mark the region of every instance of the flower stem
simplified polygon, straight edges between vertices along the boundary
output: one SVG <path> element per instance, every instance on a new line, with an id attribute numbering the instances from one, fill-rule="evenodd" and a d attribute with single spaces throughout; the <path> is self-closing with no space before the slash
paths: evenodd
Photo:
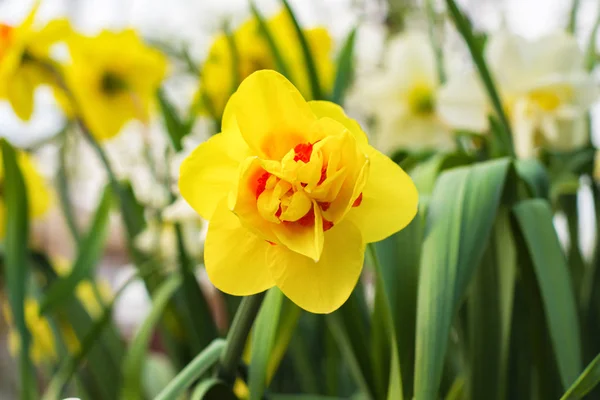
<path id="1" fill-rule="evenodd" d="M 244 297 L 236 313 L 231 327 L 228 333 L 225 347 L 221 355 L 218 377 L 230 384 L 234 384 L 236 377 L 236 372 L 249 334 L 260 308 L 266 292 L 262 292 L 251 296 Z"/>
<path id="2" fill-rule="evenodd" d="M 494 83 L 490 72 L 485 62 L 480 44 L 477 43 L 472 31 L 470 23 L 459 9 L 454 0 L 446 0 L 447 7 L 457 29 L 465 41 L 488 95 L 490 101 L 501 124 L 503 129 L 499 129 L 499 138 L 505 147 L 508 154 L 513 157 L 515 156 L 512 140 L 512 136 L 510 124 L 504 111 L 500 97 Z"/>

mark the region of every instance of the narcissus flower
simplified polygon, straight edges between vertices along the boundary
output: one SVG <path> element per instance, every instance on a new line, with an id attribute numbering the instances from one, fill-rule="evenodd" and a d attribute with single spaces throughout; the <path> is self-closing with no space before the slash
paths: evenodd
<path id="1" fill-rule="evenodd" d="M 243 24 L 231 34 L 233 47 L 230 39 L 224 34 L 217 36 L 211 47 L 201 73 L 202 90 L 208 103 L 205 107 L 205 111 L 214 113 L 217 118 L 221 117 L 229 96 L 235 91 L 235 75 L 241 81 L 253 72 L 262 69 L 276 69 L 276 64 L 267 41 L 260 29 L 258 21 L 253 18 Z M 302 52 L 291 18 L 286 11 L 281 11 L 266 22 L 268 29 L 278 48 L 294 85 L 298 88 L 304 97 L 311 98 L 310 82 Z M 324 90 L 329 90 L 333 85 L 332 39 L 326 29 L 321 27 L 303 30 L 315 62 L 321 85 Z M 237 61 L 232 50 L 235 46 Z M 236 64 L 237 71 L 233 70 Z"/>
<path id="2" fill-rule="evenodd" d="M 37 86 L 44 84 L 54 84 L 54 78 L 42 64 L 51 64 L 50 47 L 70 35 L 71 31 L 68 21 L 64 19 L 54 20 L 41 29 L 34 27 L 34 23 L 37 7 L 36 5 L 21 25 L 17 26 L 12 26 L 0 23 L 0 99 L 5 99 L 9 101 L 16 115 L 23 120 L 28 120 L 33 112 L 34 92 Z"/>
<path id="3" fill-rule="evenodd" d="M 24 179 L 26 190 L 28 194 L 29 217 L 34 219 L 43 216 L 49 208 L 51 201 L 51 194 L 47 185 L 43 178 L 39 173 L 33 161 L 27 153 L 20 151 L 17 155 L 17 161 Z M 4 194 L 0 191 L 0 241 L 5 237 L 5 224 L 6 208 L 4 200 Z M 2 158 L 0 154 L 0 186 L 5 190 L 10 190 L 10 188 L 6 188 L 4 182 L 4 172 L 2 164 Z"/>
<path id="4" fill-rule="evenodd" d="M 437 112 L 437 97 L 440 86 L 436 65 L 436 57 L 430 41 L 425 34 L 415 31 L 402 34 L 390 40 L 382 68 L 359 77 L 348 100 L 349 104 L 361 111 L 374 118 L 376 132 L 374 141 L 377 148 L 391 154 L 398 149 L 446 149 L 454 147 L 454 136 L 450 127 L 443 123 Z"/>
<path id="5" fill-rule="evenodd" d="M 559 32 L 531 41 L 506 32 L 500 32 L 489 39 L 485 51 L 486 60 L 491 70 L 512 128 L 517 156 L 527 158 L 535 156 L 540 147 L 561 151 L 568 151 L 585 145 L 589 139 L 585 125 L 585 114 L 598 95 L 597 86 L 592 76 L 584 69 L 584 58 L 575 38 L 563 32 Z M 451 78 L 440 93 L 441 113 L 448 123 L 458 128 L 480 131 L 488 129 L 487 115 L 492 111 L 476 73 Z"/>
<path id="6" fill-rule="evenodd" d="M 65 75 L 68 86 L 85 121 L 94 135 L 101 140 L 110 138 L 118 134 L 125 123 L 133 119 L 147 121 L 156 91 L 166 73 L 166 58 L 158 51 L 146 46 L 133 30 L 126 30 L 118 33 L 103 30 L 97 37 L 73 37 L 69 44 L 71 63 L 65 67 Z"/>
<path id="7" fill-rule="evenodd" d="M 197 147 L 181 165 L 179 187 L 183 197 L 209 224 L 205 247 L 205 264 L 209 279 L 221 290 L 232 295 L 251 295 L 275 286 L 300 307 L 315 313 L 330 313 L 343 304 L 356 284 L 363 266 L 365 244 L 381 240 L 405 227 L 416 214 L 418 199 L 416 188 L 406 173 L 392 161 L 369 145 L 365 134 L 357 123 L 346 116 L 341 108 L 329 102 L 317 101 L 306 102 L 298 90 L 280 74 L 266 70 L 250 75 L 230 99 L 224 112 L 223 131 Z"/>

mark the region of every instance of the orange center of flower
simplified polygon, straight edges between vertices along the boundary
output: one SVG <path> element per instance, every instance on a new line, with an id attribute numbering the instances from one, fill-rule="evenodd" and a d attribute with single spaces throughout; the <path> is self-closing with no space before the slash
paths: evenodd
<path id="1" fill-rule="evenodd" d="M 335 202 L 335 195 L 340 192 L 344 182 L 339 181 L 340 177 L 339 171 L 348 168 L 342 165 L 330 169 L 329 173 L 334 179 L 338 179 L 337 185 L 328 181 L 328 160 L 335 159 L 334 164 L 340 164 L 339 154 L 324 156 L 321 151 L 320 157 L 313 159 L 313 151 L 319 141 L 312 143 L 301 143 L 294 146 L 284 170 L 296 170 L 297 182 L 288 181 L 279 174 L 274 174 L 262 169 L 254 174 L 253 188 L 258 208 L 262 210 L 270 221 L 300 228 L 314 227 L 316 219 L 315 213 L 319 211 L 321 218 L 323 231 L 329 231 L 334 225 L 334 214 L 327 213 Z M 362 192 L 355 198 L 347 199 L 353 207 L 359 207 L 362 202 Z M 337 209 L 339 210 L 346 205 L 337 203 Z M 329 192 L 335 193 L 328 197 Z M 349 186 L 355 182 L 348 182 Z M 291 159 L 294 165 L 290 165 Z M 305 172 L 308 167 L 309 173 Z"/>

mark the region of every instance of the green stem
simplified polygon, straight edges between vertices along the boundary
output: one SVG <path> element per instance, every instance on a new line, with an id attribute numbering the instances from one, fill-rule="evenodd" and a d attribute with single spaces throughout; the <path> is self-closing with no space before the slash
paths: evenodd
<path id="1" fill-rule="evenodd" d="M 434 0 L 427 0 L 425 4 L 425 8 L 427 16 L 428 24 L 428 32 L 431 44 L 435 54 L 436 58 L 436 64 L 439 82 L 440 84 L 444 83 L 446 79 L 444 70 L 442 46 L 436 34 L 436 16 L 434 8 Z"/>
<path id="2" fill-rule="evenodd" d="M 447 6 L 457 29 L 467 44 L 469 51 L 478 71 L 492 105 L 499 120 L 503 128 L 500 139 L 506 148 L 507 153 L 514 158 L 515 155 L 512 140 L 511 127 L 501 102 L 500 97 L 494 83 L 490 72 L 485 62 L 480 46 L 477 44 L 469 23 L 457 6 L 454 0 L 446 0 Z"/>
<path id="3" fill-rule="evenodd" d="M 266 292 L 262 292 L 251 296 L 244 297 L 236 313 L 231 327 L 227 336 L 227 341 L 220 358 L 220 367 L 217 375 L 226 382 L 233 384 L 236 378 L 238 366 L 243 353 L 246 342 L 253 324 L 257 316 Z"/>
<path id="4" fill-rule="evenodd" d="M 75 242 L 79 245 L 81 238 L 81 234 L 77 225 L 75 216 L 73 212 L 73 207 L 70 198 L 70 191 L 66 168 L 66 157 L 67 135 L 66 128 L 63 134 L 63 142 L 59 150 L 59 167 L 57 177 L 57 181 L 58 191 L 61 208 L 67 224 L 67 226 Z"/>
<path id="5" fill-rule="evenodd" d="M 580 0 L 573 0 L 569 15 L 569 20 L 567 28 L 568 33 L 574 33 L 576 28 L 577 13 L 579 8 L 580 2 Z"/>

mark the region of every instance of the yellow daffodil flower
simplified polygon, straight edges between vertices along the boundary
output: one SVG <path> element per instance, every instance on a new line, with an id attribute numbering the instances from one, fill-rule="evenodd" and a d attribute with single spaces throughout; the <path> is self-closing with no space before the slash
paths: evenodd
<path id="1" fill-rule="evenodd" d="M 519 158 L 535 157 L 540 147 L 561 151 L 569 151 L 585 145 L 589 140 L 585 126 L 585 113 L 598 96 L 598 88 L 591 74 L 585 70 L 583 54 L 575 38 L 562 31 L 531 41 L 506 32 L 501 32 L 491 37 L 486 45 L 485 57 L 492 73 L 513 131 L 515 151 Z M 473 73 L 451 77 L 440 93 L 441 112 L 445 120 L 456 128 L 480 131 L 488 129 L 487 116 L 491 110 L 483 88 L 477 76 Z"/>
<path id="2" fill-rule="evenodd" d="M 16 115 L 23 120 L 29 120 L 33 111 L 34 93 L 37 86 L 44 84 L 54 84 L 54 78 L 42 64 L 52 64 L 49 52 L 52 45 L 67 38 L 71 31 L 68 21 L 64 19 L 54 20 L 41 29 L 34 27 L 34 23 L 37 7 L 36 5 L 20 26 L 12 26 L 0 23 L 0 99 L 5 99 L 9 101 Z"/>
<path id="3" fill-rule="evenodd" d="M 276 69 L 276 64 L 268 44 L 261 31 L 257 20 L 253 18 L 243 24 L 231 34 L 237 55 L 237 61 L 232 54 L 232 45 L 226 35 L 222 34 L 217 37 L 210 48 L 208 56 L 201 73 L 202 90 L 209 104 L 205 108 L 213 108 L 205 111 L 213 112 L 217 119 L 221 117 L 229 96 L 235 91 L 235 74 L 241 81 L 255 71 L 262 69 Z M 285 11 L 281 11 L 266 22 L 269 31 L 281 55 L 290 75 L 291 80 L 305 98 L 310 98 L 311 91 L 309 78 L 301 48 L 290 15 Z M 321 27 L 303 30 L 315 61 L 321 85 L 324 90 L 330 90 L 333 83 L 332 40 L 326 29 Z M 233 70 L 233 65 L 237 65 L 237 75 Z"/>
<path id="4" fill-rule="evenodd" d="M 374 118 L 375 124 L 375 132 L 374 142 L 377 148 L 389 154 L 401 148 L 418 150 L 425 149 L 448 149 L 454 147 L 454 137 L 451 129 L 443 123 L 437 112 L 437 96 L 440 86 L 436 65 L 436 57 L 430 41 L 425 34 L 415 31 L 402 34 L 390 40 L 382 67 L 374 72 L 359 76 L 348 100 L 350 106 Z"/>
<path id="5" fill-rule="evenodd" d="M 405 227 L 413 218 L 417 210 L 418 194 L 412 181 L 400 167 L 369 145 L 365 134 L 357 123 L 346 116 L 341 108 L 330 102 L 305 100 L 297 89 L 279 73 L 265 69 L 247 77 L 229 101 L 224 113 L 222 132 L 197 147 L 181 165 L 179 187 L 182 196 L 209 224 L 205 245 L 205 264 L 209 279 L 221 290 L 232 295 L 251 295 L 276 286 L 297 305 L 313 313 L 330 313 L 346 301 L 357 282 L 363 266 L 365 244 L 381 240 Z"/>
<path id="6" fill-rule="evenodd" d="M 51 203 L 51 193 L 43 178 L 39 173 L 33 161 L 27 153 L 20 151 L 17 155 L 17 160 L 25 183 L 25 187 L 28 194 L 29 217 L 33 219 L 43 216 L 49 208 Z M 0 194 L 0 240 L 4 239 L 5 231 L 5 219 L 6 211 L 3 194 Z M 0 183 L 3 187 L 4 175 L 2 163 L 2 158 L 0 153 Z M 4 188 L 4 190 L 10 190 L 10 188 Z"/>
<path id="7" fill-rule="evenodd" d="M 125 123 L 133 119 L 147 121 L 155 93 L 166 73 L 166 58 L 158 51 L 147 47 L 133 30 L 126 30 L 118 33 L 103 31 L 96 37 L 75 36 L 69 42 L 71 57 L 71 63 L 65 67 L 65 79 L 84 120 L 96 138 L 102 140 L 110 138 L 118 134 Z"/>

